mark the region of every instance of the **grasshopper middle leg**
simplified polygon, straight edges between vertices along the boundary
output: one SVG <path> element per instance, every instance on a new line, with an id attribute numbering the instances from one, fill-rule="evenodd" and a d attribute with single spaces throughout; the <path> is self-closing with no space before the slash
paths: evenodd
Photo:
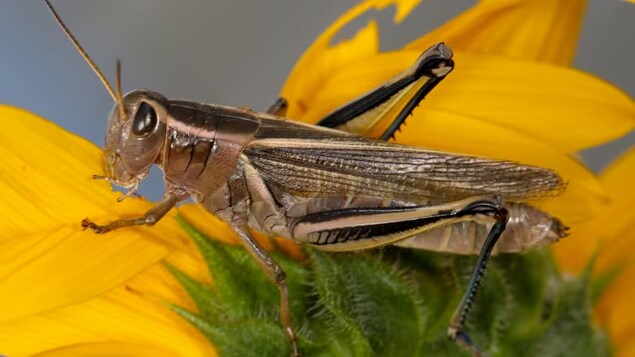
<path id="1" fill-rule="evenodd" d="M 238 235 L 243 246 L 256 261 L 260 266 L 270 281 L 278 287 L 280 298 L 280 321 L 285 333 L 289 339 L 291 344 L 293 357 L 300 356 L 297 344 L 297 338 L 292 326 L 291 314 L 289 304 L 289 294 L 286 282 L 286 274 L 279 264 L 265 251 L 244 227 L 244 225 L 236 225 L 232 224 L 232 228 Z"/>

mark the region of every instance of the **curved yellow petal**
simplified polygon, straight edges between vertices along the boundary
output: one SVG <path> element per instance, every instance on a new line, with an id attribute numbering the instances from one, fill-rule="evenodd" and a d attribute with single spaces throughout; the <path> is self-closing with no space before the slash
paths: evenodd
<path id="1" fill-rule="evenodd" d="M 416 110 L 410 122 L 417 120 L 420 113 L 429 110 L 439 110 L 473 117 L 514 129 L 566 152 L 573 152 L 609 141 L 626 134 L 635 128 L 635 102 L 620 90 L 601 80 L 579 71 L 527 61 L 508 60 L 498 57 L 469 54 L 460 52 L 456 54 L 457 69 L 427 97 Z M 308 108 L 302 115 L 302 121 L 316 122 L 337 107 L 383 83 L 392 76 L 412 64 L 419 53 L 412 51 L 396 51 L 376 55 L 343 67 L 321 83 L 310 96 L 300 99 Z"/>
<path id="2" fill-rule="evenodd" d="M 321 83 L 342 67 L 352 63 L 359 59 L 378 53 L 377 26 L 372 20 L 366 27 L 362 29 L 351 39 L 329 48 L 328 42 L 322 43 L 319 39 L 304 54 L 297 63 L 287 79 L 280 95 L 288 101 L 287 117 L 296 119 L 301 117 L 310 105 L 305 100 L 320 89 Z"/>
<path id="3" fill-rule="evenodd" d="M 0 245 L 2 247 L 0 272 L 2 276 L 0 280 L 0 307 L 0 321 L 7 321 L 88 299 L 119 285 L 160 260 L 167 254 L 166 248 L 160 244 L 153 241 L 151 237 L 143 238 L 137 234 L 102 236 L 97 237 L 89 232 L 73 232 L 72 227 L 55 232 L 30 237 L 23 242 Z"/>
<path id="4" fill-rule="evenodd" d="M 379 36 L 376 23 L 372 20 L 354 36 L 350 39 L 335 45 L 331 45 L 331 40 L 335 34 L 354 19 L 372 9 L 381 10 L 391 5 L 397 6 L 394 21 L 397 23 L 402 21 L 422 0 L 366 0 L 355 6 L 345 13 L 322 33 L 304 53 L 298 61 L 288 77 L 281 91 L 281 95 L 289 101 L 289 109 L 286 115 L 291 118 L 299 118 L 306 107 L 302 99 L 310 96 L 321 81 L 329 77 L 332 72 L 337 70 L 343 66 L 365 57 L 375 54 L 379 51 Z"/>
<path id="5" fill-rule="evenodd" d="M 635 158 L 635 146 L 632 146 L 629 150 L 612 163 L 602 174 L 601 178 L 610 198 L 610 206 L 592 222 L 595 226 L 590 228 L 600 239 L 601 248 L 597 263 L 597 269 L 603 271 L 627 264 L 635 264 L 633 248 L 635 244 L 635 214 L 633 214 L 633 203 L 635 203 Z M 630 282 L 635 275 L 631 275 Z"/>
<path id="6" fill-rule="evenodd" d="M 631 339 L 621 342 L 619 346 L 615 348 L 615 344 L 612 344 L 613 348 L 612 352 L 614 356 L 619 357 L 634 357 L 635 355 L 635 339 Z M 635 1 L 631 1 L 634 2 L 635 4 Z"/>
<path id="7" fill-rule="evenodd" d="M 210 237 L 229 244 L 239 244 L 238 237 L 228 225 L 216 217 L 209 213 L 200 205 L 194 205 L 190 204 L 179 207 L 179 213 L 190 223 L 206 235 Z M 277 248 L 296 259 L 303 260 L 305 256 L 298 244 L 290 240 L 282 238 L 273 239 L 253 230 L 252 233 L 264 249 L 271 250 Z"/>
<path id="8" fill-rule="evenodd" d="M 413 50 L 419 53 L 432 44 L 445 41 L 456 50 L 565 65 L 570 63 L 574 54 L 585 4 L 585 0 L 554 1 L 550 0 L 481 0 L 478 4 L 437 29 L 407 45 L 404 50 Z M 361 15 L 372 9 L 380 10 L 390 5 L 397 6 L 394 22 L 399 23 L 421 2 L 417 0 L 367 0 L 350 9 L 323 32 L 305 52 L 294 67 L 281 91 L 281 95 L 289 101 L 288 117 L 300 118 L 307 106 L 303 99 L 312 96 L 323 80 L 342 67 L 373 55 L 379 52 L 379 36 L 376 23 L 371 21 L 350 39 L 337 44 L 331 44 L 332 38 L 346 25 Z"/>
<path id="9" fill-rule="evenodd" d="M 595 315 L 602 325 L 607 329 L 617 356 L 626 356 L 625 351 L 629 350 L 628 345 L 635 341 L 635 309 L 633 306 L 633 299 L 635 299 L 635 288 L 632 283 L 635 276 L 635 265 L 631 264 L 621 271 L 620 274 L 607 291 L 603 293 L 599 302 L 596 308 Z M 629 239 L 631 244 L 635 236 L 631 233 Z M 630 228 L 632 233 L 635 228 L 635 223 Z M 632 243 L 628 249 L 632 249 Z"/>
<path id="10" fill-rule="evenodd" d="M 601 176 L 602 181 L 606 188 L 611 198 L 612 202 L 616 207 L 623 206 L 635 202 L 635 187 L 633 184 L 635 181 L 635 146 L 631 146 L 627 152 L 623 154 L 608 167 L 604 171 Z"/>
<path id="11" fill-rule="evenodd" d="M 160 302 L 149 299 L 147 294 L 140 294 L 136 283 L 144 281 L 147 276 L 143 273 L 132 282 L 93 299 L 66 307 L 60 308 L 14 321 L 0 324 L 0 352 L 10 356 L 28 356 L 49 351 L 61 351 L 65 348 L 83 350 L 76 345 L 95 343 L 107 343 L 111 342 L 135 345 L 148 345 L 157 350 L 169 351 L 171 355 L 190 356 L 212 356 L 216 354 L 208 340 L 194 327 L 171 311 Z M 173 279 L 166 273 L 160 274 L 155 271 L 156 275 L 162 275 L 168 280 Z M 161 288 L 172 295 L 169 288 Z"/>
<path id="12" fill-rule="evenodd" d="M 184 356 L 174 351 L 167 350 L 158 346 L 145 344 L 116 341 L 110 341 L 106 342 L 100 342 L 86 343 L 63 347 L 36 354 L 33 357 L 110 357 L 114 356 L 123 357 L 135 357 L 158 356 L 173 357 Z"/>
<path id="13" fill-rule="evenodd" d="M 603 293 L 595 311 L 596 318 L 608 331 L 617 356 L 629 356 L 635 349 L 632 343 L 635 339 L 635 309 L 632 302 L 635 297 L 635 286 L 632 282 L 635 277 L 635 264 L 633 247 L 635 243 L 635 217 L 632 213 L 632 206 L 635 201 L 635 147 L 631 147 L 629 151 L 618 159 L 603 173 L 601 178 L 610 198 L 610 205 L 593 220 L 587 223 L 579 230 L 560 244 L 554 245 L 554 253 L 559 265 L 566 271 L 579 274 L 593 255 L 597 256 L 595 270 L 602 275 L 616 271 L 620 274 Z"/>
<path id="14" fill-rule="evenodd" d="M 83 139 L 64 131 L 58 127 L 23 110 L 0 105 L 0 114 L 6 129 L 0 132 L 0 139 L 3 144 L 0 148 L 0 187 L 4 197 L 0 204 L 3 213 L 0 217 L 0 289 L 0 321 L 6 321 L 85 300 L 117 286 L 164 258 L 169 252 L 167 241 L 174 238 L 175 246 L 187 239 L 177 229 L 175 222 L 168 218 L 152 229 L 128 229 L 101 236 L 81 229 L 80 222 L 86 216 L 102 222 L 126 215 L 140 215 L 151 205 L 143 200 L 133 199 L 117 204 L 116 199 L 120 194 L 112 191 L 109 184 L 92 180 L 90 175 L 101 172 L 101 150 Z"/>
<path id="15" fill-rule="evenodd" d="M 421 51 L 436 42 L 446 42 L 455 49 L 468 52 L 503 56 L 511 58 L 550 63 L 560 65 L 569 65 L 573 60 L 586 6 L 586 0 L 481 0 L 478 4 L 436 29 L 407 45 L 404 49 L 413 49 Z"/>
<path id="16" fill-rule="evenodd" d="M 635 128 L 635 102 L 625 93 L 605 81 L 580 71 L 544 64 L 463 53 L 457 53 L 456 60 L 458 64 L 456 70 L 437 90 L 426 105 L 461 114 L 470 115 L 517 130 L 566 152 L 574 152 L 604 143 L 625 135 Z"/>
<path id="17" fill-rule="evenodd" d="M 0 218 L 0 223 L 3 229 L 0 235 L 1 240 L 20 238 L 29 234 L 55 230 L 68 225 L 73 221 L 78 228 L 81 219 L 90 214 L 103 216 L 107 214 L 116 212 L 111 201 L 117 197 L 108 183 L 91 180 L 91 176 L 102 172 L 102 163 L 101 150 L 83 139 L 64 131 L 55 125 L 23 110 L 6 106 L 0 106 L 0 114 L 6 129 L 0 132 L 0 138 L 3 143 L 0 153 L 0 169 L 2 173 L 0 188 L 5 195 L 1 202 L 3 214 Z M 131 205 L 125 201 L 124 206 Z"/>
<path id="18" fill-rule="evenodd" d="M 563 219 L 566 224 L 576 223 L 593 216 L 605 204 L 606 196 L 597 178 L 572 156 L 563 153 L 541 142 L 532 139 L 513 130 L 479 120 L 471 117 L 434 110 L 428 110 L 407 122 L 404 130 L 396 135 L 396 142 L 414 146 L 420 146 L 436 150 L 511 160 L 532 165 L 550 168 L 559 173 L 569 184 L 561 196 L 533 203 L 537 206 Z"/>
<path id="19" fill-rule="evenodd" d="M 233 230 L 225 223 L 215 216 L 205 210 L 204 206 L 197 204 L 186 204 L 178 208 L 179 213 L 186 219 L 186 221 L 196 226 L 195 227 L 208 236 L 225 243 L 233 244 L 237 244 L 237 237 Z"/>
<path id="20" fill-rule="evenodd" d="M 555 256 L 560 266 L 566 271 L 578 274 L 585 266 L 594 254 L 598 254 L 596 268 L 600 271 L 605 271 L 628 264 L 633 260 L 633 245 L 635 245 L 635 217 L 632 213 L 632 207 L 635 200 L 635 157 L 635 146 L 619 158 L 605 170 L 600 178 L 609 198 L 609 205 L 599 212 L 596 218 L 586 223 L 582 227 L 561 243 L 554 246 Z"/>

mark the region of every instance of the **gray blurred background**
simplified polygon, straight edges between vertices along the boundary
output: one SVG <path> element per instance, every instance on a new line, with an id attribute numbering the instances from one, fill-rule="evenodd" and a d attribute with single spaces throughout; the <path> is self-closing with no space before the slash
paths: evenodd
<path id="1" fill-rule="evenodd" d="M 97 64 L 114 83 L 115 59 L 122 59 L 124 92 L 135 88 L 146 87 L 162 93 L 168 97 L 255 108 L 263 110 L 273 101 L 294 63 L 321 31 L 358 0 L 276 0 L 272 1 L 220 0 L 208 1 L 126 0 L 52 0 L 58 12 Z M 106 116 L 113 104 L 105 89 L 62 33 L 41 1 L 1 0 L 0 9 L 0 102 L 26 108 L 98 144 L 102 145 Z M 574 66 L 603 78 L 635 96 L 635 5 L 618 0 L 590 0 Z M 420 34 L 439 25 L 476 2 L 472 0 L 427 0 L 399 27 L 392 24 L 393 8 L 371 14 L 355 24 L 363 25 L 370 16 L 378 19 L 381 30 L 382 49 L 398 48 Z M 593 170 L 599 171 L 618 154 L 635 143 L 635 133 L 619 140 L 583 153 L 583 157 Z M 163 186 L 161 176 L 155 171 L 143 186 L 141 193 L 152 199 L 160 198 Z M 340 37 L 354 33 L 355 28 L 348 28 Z"/>

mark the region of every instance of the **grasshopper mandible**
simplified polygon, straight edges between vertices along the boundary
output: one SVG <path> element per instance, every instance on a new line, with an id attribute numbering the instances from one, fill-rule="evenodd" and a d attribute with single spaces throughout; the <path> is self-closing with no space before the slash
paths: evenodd
<path id="1" fill-rule="evenodd" d="M 100 225 L 85 219 L 81 225 L 99 233 L 130 226 L 155 224 L 180 201 L 192 197 L 209 211 L 230 225 L 246 248 L 280 292 L 280 321 L 291 343 L 294 356 L 299 354 L 288 305 L 289 298 L 284 271 L 254 239 L 248 228 L 331 251 L 351 251 L 393 244 L 401 246 L 458 254 L 480 254 L 469 285 L 450 323 L 448 334 L 458 343 L 476 355 L 481 355 L 464 330 L 464 324 L 491 253 L 518 252 L 548 244 L 566 235 L 567 228 L 556 218 L 527 204 L 525 200 L 555 196 L 565 188 L 559 175 L 548 169 L 505 161 L 420 149 L 387 142 L 419 102 L 453 69 L 452 52 L 443 42 L 428 49 L 407 69 L 384 84 L 334 111 L 315 126 L 284 119 L 285 101 L 281 98 L 265 113 L 224 106 L 167 99 L 159 93 L 143 89 L 122 95 L 118 63 L 116 92 L 64 24 L 49 2 L 44 0 L 60 26 L 105 85 L 116 104 L 109 116 L 105 146 L 106 176 L 96 176 L 133 192 L 154 164 L 162 168 L 167 185 L 163 200 L 138 218 L 124 218 Z M 347 132 L 363 128 L 379 141 Z"/>

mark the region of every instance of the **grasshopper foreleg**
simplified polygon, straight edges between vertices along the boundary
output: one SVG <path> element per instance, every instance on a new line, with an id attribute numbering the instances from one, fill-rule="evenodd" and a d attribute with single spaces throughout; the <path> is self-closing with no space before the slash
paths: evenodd
<path id="1" fill-rule="evenodd" d="M 176 188 L 169 188 L 166 193 L 162 201 L 158 203 L 141 216 L 134 218 L 121 218 L 104 225 L 99 225 L 93 222 L 88 218 L 83 219 L 81 223 L 83 229 L 87 229 L 90 228 L 93 232 L 101 234 L 120 228 L 143 225 L 152 226 L 158 222 L 162 218 L 180 201 L 188 197 L 188 194 L 183 190 Z"/>

